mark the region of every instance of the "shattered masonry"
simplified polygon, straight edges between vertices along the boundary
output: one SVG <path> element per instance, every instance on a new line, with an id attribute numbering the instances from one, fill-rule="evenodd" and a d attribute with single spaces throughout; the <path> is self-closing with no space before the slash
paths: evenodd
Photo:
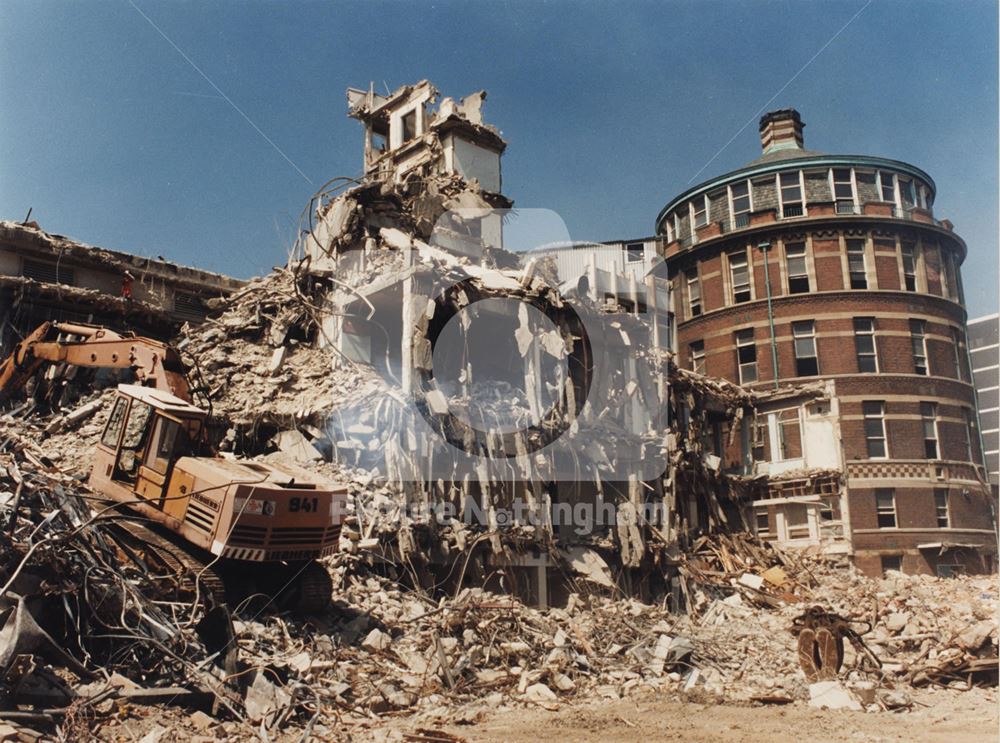
<path id="1" fill-rule="evenodd" d="M 176 576 L 155 576 L 110 517 L 94 518 L 80 477 L 107 419 L 110 392 L 62 367 L 45 373 L 74 392 L 48 417 L 18 408 L 0 418 L 0 521 L 9 521 L 0 534 L 0 667 L 9 693 L 0 715 L 25 736 L 29 726 L 72 736 L 88 728 L 119 736 L 147 704 L 167 727 L 239 740 L 258 735 L 366 740 L 402 715 L 444 740 L 443 724 L 474 723 L 492 711 L 624 697 L 643 688 L 694 700 L 907 710 L 936 694 L 968 686 L 971 699 L 989 701 L 997 671 L 996 584 L 989 577 L 862 576 L 848 564 L 840 457 L 809 460 L 801 470 L 764 467 L 760 421 L 808 409 L 815 436 L 837 436 L 833 388 L 822 383 L 765 392 L 678 368 L 667 344 L 671 328 L 664 276 L 624 281 L 592 260 L 583 275 L 566 277 L 544 250 L 526 260 L 504 249 L 500 159 L 506 143 L 480 116 L 485 92 L 454 102 L 423 82 L 386 96 L 350 90 L 349 109 L 365 126 L 365 179 L 333 179 L 310 203 L 295 254 L 287 266 L 230 290 L 201 324 L 186 324 L 175 340 L 211 407 L 215 439 L 224 455 L 299 466 L 350 486 L 351 501 L 339 553 L 326 562 L 338 604 L 325 615 L 305 622 L 279 614 L 235 612 L 231 637 L 218 611 L 178 592 Z M 751 537 L 753 507 L 776 498 L 831 502 L 821 542 L 803 553 Z M 516 373 L 485 389 L 463 354 L 449 355 L 444 336 L 454 319 L 463 349 L 481 343 L 468 323 L 484 322 L 491 339 L 513 337 Z M 864 642 L 844 644 L 842 667 L 807 669 L 798 662 L 803 635 L 846 623 Z M 617 519 L 578 531 L 546 518 L 560 506 L 615 504 Z M 473 478 L 457 461 L 435 470 L 450 448 L 486 456 Z M 567 456 L 540 467 L 534 458 L 555 432 L 568 441 Z M 510 299 L 532 310 L 511 315 L 467 308 Z M 605 375 L 579 338 L 597 326 L 592 348 L 618 365 Z M 620 476 L 659 456 L 667 465 L 656 477 Z M 512 419 L 519 425 L 488 435 L 470 422 Z M 499 521 L 519 501 L 533 507 L 532 518 Z M 541 371 L 547 358 L 567 360 L 565 373 Z M 447 382 L 433 374 L 439 363 L 462 372 Z"/>

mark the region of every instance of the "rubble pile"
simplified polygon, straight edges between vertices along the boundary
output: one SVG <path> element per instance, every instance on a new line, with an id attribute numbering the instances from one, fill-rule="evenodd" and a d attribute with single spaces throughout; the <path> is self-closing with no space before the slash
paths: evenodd
<path id="1" fill-rule="evenodd" d="M 680 571 L 691 608 L 686 615 L 669 612 L 666 599 L 650 604 L 601 592 L 571 594 L 565 607 L 535 610 L 513 598 L 470 587 L 436 599 L 376 574 L 363 552 L 343 553 L 327 561 L 337 601 L 324 616 L 305 621 L 270 613 L 236 615 L 231 646 L 215 645 L 196 603 L 164 596 L 163 576 L 148 568 L 115 528 L 116 514 L 89 510 L 94 496 L 38 449 L 23 447 L 20 436 L 9 436 L 0 466 L 0 522 L 14 525 L 2 534 L 4 623 L 0 631 L 0 652 L 8 684 L 7 709 L 0 716 L 48 729 L 61 725 L 69 706 L 96 719 L 109 716 L 114 698 L 136 705 L 169 703 L 207 710 L 232 734 L 257 728 L 322 734 L 336 718 L 340 730 L 364 730 L 403 711 L 428 724 L 472 722 L 502 706 L 537 705 L 552 707 L 577 699 L 620 698 L 644 688 L 693 698 L 762 703 L 805 702 L 810 694 L 796 655 L 795 620 L 809 605 L 821 605 L 853 622 L 882 667 L 865 666 L 853 646 L 846 646 L 841 677 L 853 696 L 872 709 L 908 706 L 928 683 L 961 690 L 996 678 L 998 591 L 992 579 L 894 575 L 868 579 L 836 559 L 789 554 L 741 533 L 696 540 Z"/>
<path id="2" fill-rule="evenodd" d="M 200 603 L 161 566 L 149 563 L 141 547 L 120 528 L 123 518 L 71 477 L 9 440 L 8 453 L 0 454 L 0 586 L 0 674 L 4 679 L 2 718 L 45 726 L 61 724 L 66 717 L 87 718 L 98 704 L 117 698 L 140 703 L 212 703 L 238 717 L 243 703 L 235 690 L 225 685 L 226 670 L 211 660 L 227 657 L 228 612 L 224 609 L 202 611 Z"/>
<path id="3" fill-rule="evenodd" d="M 253 280 L 229 299 L 212 301 L 220 312 L 198 327 L 185 325 L 176 346 L 196 370 L 196 378 L 214 414 L 229 421 L 231 425 L 248 429 L 263 425 L 293 428 L 299 423 L 318 423 L 335 399 L 356 394 L 365 381 L 365 375 L 358 367 L 333 374 L 330 351 L 317 348 L 316 342 L 320 327 L 315 308 L 311 306 L 304 282 L 288 269 L 277 269 L 267 276 Z"/>

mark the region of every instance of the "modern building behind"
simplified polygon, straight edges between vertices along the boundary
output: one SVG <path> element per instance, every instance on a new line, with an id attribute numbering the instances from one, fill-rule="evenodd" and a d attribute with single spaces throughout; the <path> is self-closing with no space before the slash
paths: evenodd
<path id="1" fill-rule="evenodd" d="M 968 331 L 971 365 L 979 409 L 979 418 L 987 472 L 996 497 L 1000 481 L 1000 426 L 998 422 L 1000 383 L 1000 316 L 993 314 L 968 321 Z"/>
<path id="2" fill-rule="evenodd" d="M 769 496 L 753 503 L 759 533 L 789 545 L 832 545 L 849 552 L 860 569 L 873 574 L 888 569 L 941 573 L 993 570 L 996 557 L 994 523 L 975 413 L 975 399 L 968 359 L 960 269 L 968 250 L 949 222 L 934 216 L 935 185 L 929 174 L 907 163 L 880 157 L 826 154 L 804 149 L 802 119 L 791 109 L 767 113 L 759 122 L 763 155 L 742 168 L 697 185 L 668 202 L 656 220 L 673 292 L 679 364 L 708 375 L 721 377 L 770 394 L 752 431 L 744 431 L 744 450 L 752 450 L 756 463 L 732 460 L 726 464 L 771 476 Z"/>

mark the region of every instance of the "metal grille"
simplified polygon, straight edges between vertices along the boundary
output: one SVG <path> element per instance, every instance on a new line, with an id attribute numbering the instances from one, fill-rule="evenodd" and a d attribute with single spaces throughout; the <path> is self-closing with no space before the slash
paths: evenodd
<path id="1" fill-rule="evenodd" d="M 24 259 L 22 265 L 22 275 L 40 282 L 47 283 L 61 283 L 69 285 L 75 285 L 75 280 L 74 271 L 70 268 L 62 267 L 55 264 Z"/>
<path id="2" fill-rule="evenodd" d="M 211 532 L 214 521 L 214 515 L 208 510 L 194 502 L 189 502 L 185 517 L 186 521 L 199 530 L 206 532 Z"/>
<path id="3" fill-rule="evenodd" d="M 204 321 L 207 312 L 199 297 L 195 295 L 177 291 L 174 295 L 174 314 L 182 318 L 198 322 Z"/>
<path id="4" fill-rule="evenodd" d="M 324 537 L 326 530 L 324 527 L 287 527 L 285 528 L 276 528 L 272 530 L 270 544 L 275 546 L 288 545 L 295 545 L 319 543 L 320 544 L 324 543 Z"/>
<path id="5" fill-rule="evenodd" d="M 267 527 L 260 527 L 245 525 L 237 525 L 232 531 L 227 541 L 230 543 L 249 545 L 261 545 L 265 542 L 267 531 Z"/>

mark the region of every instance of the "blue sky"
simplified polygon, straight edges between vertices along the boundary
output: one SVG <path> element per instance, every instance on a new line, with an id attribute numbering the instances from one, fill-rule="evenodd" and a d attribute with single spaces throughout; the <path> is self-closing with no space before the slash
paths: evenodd
<path id="1" fill-rule="evenodd" d="M 519 207 L 550 208 L 564 217 L 574 239 L 606 240 L 650 234 L 659 208 L 689 185 L 745 163 L 760 154 L 755 115 L 788 82 L 767 109 L 795 106 L 806 120 L 806 147 L 827 152 L 880 155 L 908 161 L 930 172 L 938 186 L 935 216 L 951 219 L 970 247 L 963 272 L 971 315 L 996 311 L 998 275 L 998 154 L 997 3 L 990 1 L 939 2 L 892 0 L 829 2 L 450 2 L 133 2 L 273 141 L 294 167 L 212 88 L 127 0 L 80 2 L 5 0 L 0 10 L 0 218 L 22 219 L 30 206 L 43 228 L 89 242 L 247 277 L 284 262 L 300 212 L 317 186 L 335 175 L 358 175 L 361 165 L 361 127 L 346 116 L 345 87 L 397 86 L 429 77 L 445 95 L 459 97 L 484 87 L 490 92 L 484 112 L 510 142 L 503 162 L 505 191 Z M 752 118 L 752 122 L 697 176 L 698 171 Z"/>

